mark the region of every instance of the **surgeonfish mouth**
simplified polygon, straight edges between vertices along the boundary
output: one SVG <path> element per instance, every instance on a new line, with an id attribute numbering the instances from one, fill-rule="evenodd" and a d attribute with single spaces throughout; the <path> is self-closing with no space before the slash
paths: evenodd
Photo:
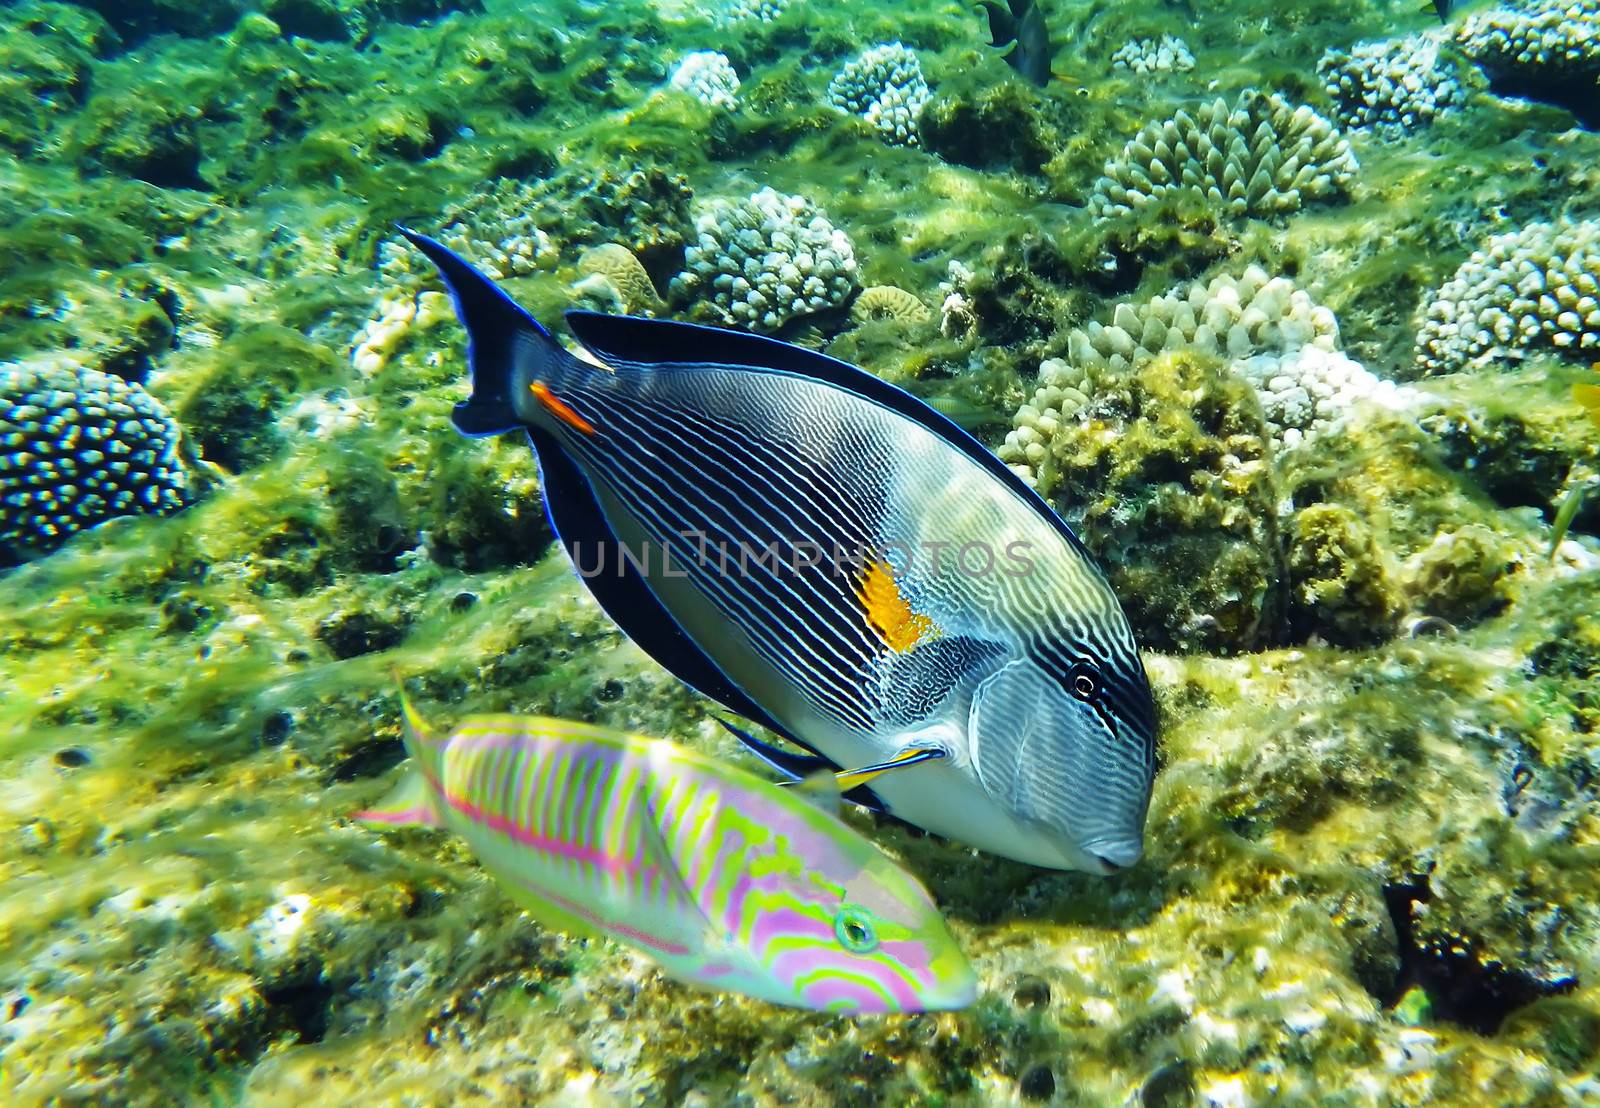
<path id="1" fill-rule="evenodd" d="M 795 750 L 726 724 L 758 757 L 794 780 L 834 773 L 845 796 L 957 841 L 1035 865 L 1105 874 L 1138 861 L 1155 766 L 1156 722 L 1152 694 L 1127 617 L 1086 547 L 1038 493 L 968 433 L 923 402 L 858 368 L 806 348 L 751 334 L 670 321 L 572 311 L 564 319 L 588 356 L 577 358 L 480 271 L 431 238 L 404 233 L 440 269 L 467 331 L 471 395 L 453 411 L 456 428 L 469 436 L 525 432 L 539 459 L 541 492 L 555 532 L 586 588 L 633 642 L 681 680 Z M 988 553 L 976 569 L 939 549 Z"/>

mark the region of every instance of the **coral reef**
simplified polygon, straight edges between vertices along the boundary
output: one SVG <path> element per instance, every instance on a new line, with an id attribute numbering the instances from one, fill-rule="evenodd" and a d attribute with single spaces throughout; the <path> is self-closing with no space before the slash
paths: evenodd
<path id="1" fill-rule="evenodd" d="M 1582 222 L 1534 223 L 1519 230 L 1492 236 L 1484 247 L 1474 252 L 1422 306 L 1416 345 L 1416 364 L 1422 372 L 1436 374 L 1481 367 L 1503 360 L 1517 360 L 1544 349 L 1581 358 L 1600 347 L 1600 219 Z"/>
<path id="2" fill-rule="evenodd" d="M 1139 38 L 1131 40 L 1114 52 L 1111 57 L 1113 68 L 1129 69 L 1140 75 L 1160 72 L 1185 71 L 1194 69 L 1195 60 L 1186 43 L 1182 39 L 1164 33 L 1159 39 L 1149 38 Z"/>
<path id="3" fill-rule="evenodd" d="M 890 145 L 919 146 L 918 119 L 931 94 L 915 52 L 897 41 L 869 48 L 845 65 L 830 82 L 827 92 L 829 102 L 840 111 L 859 115 Z"/>
<path id="4" fill-rule="evenodd" d="M 695 51 L 686 55 L 674 70 L 670 79 L 671 86 L 683 91 L 702 103 L 713 108 L 728 109 L 735 107 L 740 83 L 738 76 L 727 56 L 717 51 Z"/>
<path id="5" fill-rule="evenodd" d="M 1125 216 L 1173 197 L 1188 197 L 1236 216 L 1281 214 L 1299 209 L 1304 201 L 1327 199 L 1343 192 L 1359 168 L 1346 140 L 1334 126 L 1306 106 L 1294 106 L 1278 94 L 1245 90 L 1231 109 L 1222 99 L 1199 105 L 1193 116 L 1181 109 L 1170 121 L 1147 124 L 1105 167 L 1090 198 L 1090 208 L 1099 216 Z"/>
<path id="6" fill-rule="evenodd" d="M 1317 63 L 1328 96 L 1334 101 L 1336 117 L 1347 127 L 1370 128 L 1380 136 L 1392 139 L 1430 123 L 1439 115 L 1464 102 L 1465 91 L 1448 62 L 1440 54 L 1443 32 L 1429 31 L 1399 38 L 1359 44 L 1347 50 L 1329 49 Z"/>
<path id="7" fill-rule="evenodd" d="M 958 6 L 657 0 L 539 10 L 508 0 L 9 0 L 0 13 L 0 373 L 103 374 L 107 391 L 143 389 L 181 431 L 184 510 L 142 514 L 13 551 L 0 571 L 0 1100 L 5 1103 L 920 1104 L 1584 1104 L 1600 1101 L 1600 790 L 1595 737 L 1600 731 L 1600 449 L 1588 397 L 1600 133 L 1571 125 L 1595 104 L 1591 2 L 1536 0 L 1455 16 L 1428 70 L 1429 15 L 1385 5 L 1188 5 L 1044 6 L 1062 79 L 1036 88 L 986 44 L 982 16 Z M 847 817 L 927 883 L 982 976 L 982 999 L 968 1012 L 854 1022 L 684 990 L 614 946 L 545 929 L 521 912 L 442 835 L 372 836 L 346 818 L 390 790 L 401 752 L 391 670 L 441 725 L 480 711 L 543 712 L 643 731 L 743 760 L 707 705 L 624 640 L 568 568 L 540 501 L 538 462 L 519 437 L 462 440 L 449 422 L 466 384 L 465 339 L 433 274 L 393 235 L 396 222 L 437 235 L 495 273 L 545 323 L 579 303 L 778 333 L 853 362 L 929 402 L 1004 453 L 1078 527 L 1132 613 L 1161 711 L 1161 762 L 1144 860 L 1109 879 L 1017 867 L 853 810 Z M 929 89 L 909 148 L 892 148 L 829 102 L 829 81 L 868 46 L 893 41 L 912 53 Z M 710 45 L 741 78 L 733 110 L 664 92 L 678 63 Z M 1140 200 L 1093 194 L 1101 176 Z"/>
<path id="8" fill-rule="evenodd" d="M 823 213 L 800 196 L 782 194 L 768 186 L 743 201 L 714 200 L 696 216 L 697 242 L 688 248 L 685 271 L 672 281 L 675 295 L 686 298 L 707 295 L 725 322 L 762 332 L 775 332 L 794 319 L 843 304 L 856 288 L 857 262 L 850 238 L 831 224 Z"/>
<path id="9" fill-rule="evenodd" d="M 0 364 L 0 547 L 0 566 L 51 551 L 77 532 L 114 517 L 135 514 L 164 514 L 184 506 L 190 484 L 179 454 L 179 429 L 163 406 L 137 383 L 64 361 L 42 361 Z"/>

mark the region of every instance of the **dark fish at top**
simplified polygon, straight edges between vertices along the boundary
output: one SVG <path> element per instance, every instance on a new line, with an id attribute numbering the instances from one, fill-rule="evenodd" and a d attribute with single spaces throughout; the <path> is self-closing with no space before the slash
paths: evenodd
<path id="1" fill-rule="evenodd" d="M 1035 0 L 1007 0 L 1007 6 L 996 0 L 977 0 L 987 13 L 993 46 L 1003 49 L 1007 64 L 1028 80 L 1042 88 L 1051 80 L 1053 51 L 1043 13 Z"/>
<path id="2" fill-rule="evenodd" d="M 407 235 L 440 269 L 468 331 L 472 392 L 453 417 L 466 435 L 526 431 L 540 458 L 541 489 L 555 529 L 589 590 L 633 641 L 686 683 L 811 753 L 781 749 L 740 733 L 751 749 L 796 779 L 843 767 L 842 787 L 906 821 L 994 853 L 1044 866 L 1107 873 L 1138 860 L 1154 771 L 1155 721 L 1150 688 L 1122 608 L 1080 542 L 1037 494 L 971 436 L 918 400 L 858 369 L 810 350 L 750 334 L 658 320 L 569 311 L 566 322 L 593 360 L 574 356 L 482 274 L 434 240 Z"/>

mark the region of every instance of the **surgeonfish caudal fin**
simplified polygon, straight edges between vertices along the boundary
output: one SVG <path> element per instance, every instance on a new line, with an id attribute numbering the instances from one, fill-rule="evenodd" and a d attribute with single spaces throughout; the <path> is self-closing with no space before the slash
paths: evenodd
<path id="1" fill-rule="evenodd" d="M 439 828 L 442 824 L 422 770 L 410 765 L 395 789 L 374 807 L 355 813 L 353 818 L 372 827 L 422 826 Z"/>
<path id="2" fill-rule="evenodd" d="M 455 426 L 465 436 L 485 436 L 499 434 L 525 426 L 515 404 L 519 365 L 548 362 L 554 372 L 570 359 L 545 328 L 506 295 L 494 282 L 464 259 L 434 239 L 402 227 L 397 230 L 434 263 L 451 294 L 458 315 L 469 334 L 468 359 L 473 391 L 469 399 L 456 405 L 452 415 Z"/>

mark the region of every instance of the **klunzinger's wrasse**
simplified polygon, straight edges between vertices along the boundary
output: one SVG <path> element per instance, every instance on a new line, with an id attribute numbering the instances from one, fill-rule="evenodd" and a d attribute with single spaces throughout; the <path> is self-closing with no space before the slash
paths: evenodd
<path id="1" fill-rule="evenodd" d="M 901 819 L 988 851 L 1042 866 L 1108 873 L 1138 860 L 1154 771 L 1155 719 L 1151 691 L 1125 614 L 1083 545 L 1037 494 L 967 433 L 917 399 L 845 363 L 773 339 L 668 321 L 569 311 L 565 320 L 592 360 L 575 357 L 478 270 L 429 237 L 405 233 L 440 269 L 468 332 L 472 395 L 455 409 L 455 426 L 469 436 L 525 430 L 537 451 L 547 511 L 577 570 L 604 609 L 635 642 L 686 683 L 812 753 L 788 752 L 740 734 L 766 760 L 800 778 L 820 768 L 846 767 L 870 785 L 873 800 Z"/>
<path id="2" fill-rule="evenodd" d="M 405 779 L 379 807 L 355 816 L 370 825 L 446 827 L 464 838 L 483 865 L 519 904 L 552 929 L 611 938 L 645 954 L 677 980 L 791 1006 L 850 1013 L 903 1012 L 966 1007 L 976 998 L 976 976 L 926 891 L 868 841 L 801 794 L 673 743 L 583 724 L 541 717 L 485 716 L 466 719 L 444 739 L 432 734 L 402 692 L 406 745 L 412 759 Z"/>

